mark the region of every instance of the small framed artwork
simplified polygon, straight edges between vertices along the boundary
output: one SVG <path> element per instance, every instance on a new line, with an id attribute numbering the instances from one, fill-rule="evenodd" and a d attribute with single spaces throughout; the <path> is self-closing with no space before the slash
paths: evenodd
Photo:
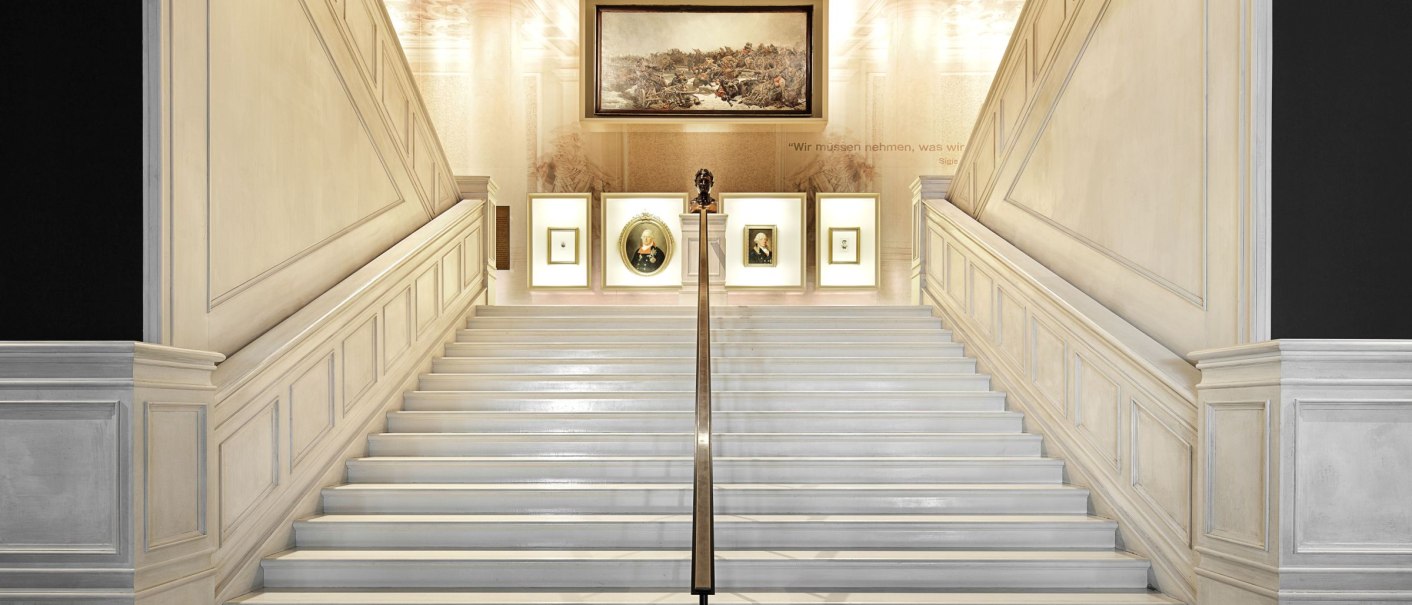
<path id="1" fill-rule="evenodd" d="M 744 229 L 744 245 L 745 249 L 742 257 L 744 265 L 748 267 L 772 267 L 778 265 L 778 259 L 776 243 L 777 225 L 747 225 Z"/>
<path id="2" fill-rule="evenodd" d="M 579 228 L 548 228 L 548 259 L 547 263 L 551 265 L 575 265 L 579 263 Z"/>
<path id="3" fill-rule="evenodd" d="M 860 235 L 861 229 L 857 227 L 851 227 L 843 228 L 835 227 L 829 229 L 829 264 L 860 264 Z"/>

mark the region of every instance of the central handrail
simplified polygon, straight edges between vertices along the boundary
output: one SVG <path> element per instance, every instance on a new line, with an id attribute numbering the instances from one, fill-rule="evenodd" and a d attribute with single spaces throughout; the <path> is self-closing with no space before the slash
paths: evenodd
<path id="1" fill-rule="evenodd" d="M 693 536 L 691 593 L 699 596 L 701 605 L 707 605 L 708 596 L 715 593 L 713 483 L 711 430 L 711 355 L 708 262 L 708 214 L 710 207 L 706 205 L 695 205 L 692 210 L 700 213 L 700 228 L 698 268 L 698 294 L 694 469 L 692 532 Z"/>

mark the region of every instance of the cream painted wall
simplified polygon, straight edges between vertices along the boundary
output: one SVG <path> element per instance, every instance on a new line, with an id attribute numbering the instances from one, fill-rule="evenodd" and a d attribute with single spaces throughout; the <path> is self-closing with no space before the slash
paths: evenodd
<path id="1" fill-rule="evenodd" d="M 149 171 L 160 176 L 148 199 L 149 273 L 160 277 L 148 280 L 146 340 L 182 347 L 231 354 L 273 327 L 458 200 L 451 174 L 382 4 L 375 0 L 163 0 L 160 11 L 161 45 L 158 123 L 153 130 L 160 156 L 149 158 Z"/>
<path id="2" fill-rule="evenodd" d="M 515 222 L 523 222 L 527 192 L 625 191 L 630 192 L 689 191 L 693 173 L 703 165 L 716 173 L 716 192 L 868 191 L 882 194 L 882 231 L 899 235 L 884 240 L 881 297 L 894 303 L 907 300 L 910 251 L 910 183 L 919 174 L 952 174 L 1023 2 L 1019 0 L 830 0 L 828 126 L 803 133 L 769 126 L 586 128 L 580 126 L 579 0 L 388 0 L 388 8 L 456 174 L 494 175 Z M 512 229 L 512 272 L 501 292 L 501 302 L 527 302 L 524 230 Z M 832 143 L 847 145 L 911 145 L 911 150 L 816 151 L 812 146 Z M 595 249 L 604 234 L 594 233 Z M 941 146 L 923 151 L 923 143 Z"/>
<path id="3" fill-rule="evenodd" d="M 1268 335 L 1268 302 L 1262 303 L 1263 208 L 1260 165 L 1268 155 L 1261 150 L 1259 107 L 1253 99 L 1258 86 L 1251 1 L 1140 2 L 1120 0 L 1033 0 L 1028 3 L 989 96 L 949 196 L 956 205 L 1174 351 L 1184 355 L 1195 350 L 1261 340 Z"/>

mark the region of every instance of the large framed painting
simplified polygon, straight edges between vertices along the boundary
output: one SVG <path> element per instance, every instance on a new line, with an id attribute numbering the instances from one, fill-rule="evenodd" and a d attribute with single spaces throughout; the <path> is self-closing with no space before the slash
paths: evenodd
<path id="1" fill-rule="evenodd" d="M 585 50 L 591 75 L 586 102 L 592 118 L 633 117 L 811 118 L 823 115 L 820 97 L 823 86 L 822 44 L 818 40 L 821 5 L 797 0 L 727 4 L 699 0 L 700 4 L 588 2 L 591 44 Z"/>

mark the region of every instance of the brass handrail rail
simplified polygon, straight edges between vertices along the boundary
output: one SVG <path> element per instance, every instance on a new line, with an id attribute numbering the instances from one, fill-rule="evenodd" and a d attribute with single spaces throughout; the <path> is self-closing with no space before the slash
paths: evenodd
<path id="1" fill-rule="evenodd" d="M 708 596 L 715 593 L 713 484 L 711 430 L 711 356 L 708 264 L 708 206 L 698 205 L 692 209 L 700 213 L 700 229 L 698 271 L 697 356 L 696 379 L 694 470 L 692 535 L 693 535 L 691 593 L 699 596 L 701 605 L 707 605 Z"/>

